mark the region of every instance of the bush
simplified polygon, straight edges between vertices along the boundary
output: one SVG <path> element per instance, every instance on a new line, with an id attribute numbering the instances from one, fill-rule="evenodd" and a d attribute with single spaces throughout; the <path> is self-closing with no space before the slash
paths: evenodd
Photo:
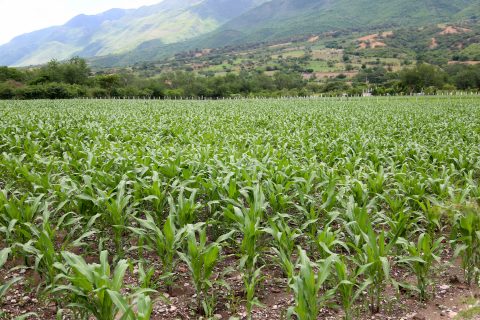
<path id="1" fill-rule="evenodd" d="M 14 88 L 13 88 L 7 83 L 1 83 L 0 86 L 0 99 L 12 99 L 15 95 Z"/>

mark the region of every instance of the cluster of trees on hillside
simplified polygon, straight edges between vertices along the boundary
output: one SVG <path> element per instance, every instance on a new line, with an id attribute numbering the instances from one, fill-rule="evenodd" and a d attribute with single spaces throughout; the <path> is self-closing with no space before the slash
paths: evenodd
<path id="1" fill-rule="evenodd" d="M 354 78 L 357 83 L 367 79 L 369 83 L 373 84 L 379 94 L 381 90 L 391 93 L 417 93 L 421 92 L 428 93 L 433 93 L 439 90 L 453 91 L 454 90 L 476 90 L 480 89 L 480 65 L 467 65 L 459 64 L 449 65 L 443 69 L 437 66 L 422 63 L 412 67 L 403 69 L 399 72 L 389 72 L 380 66 L 364 69 Z"/>
<path id="2" fill-rule="evenodd" d="M 194 97 L 212 98 L 242 96 L 302 96 L 318 94 L 360 94 L 367 88 L 373 88 L 373 94 L 405 94 L 421 92 L 432 93 L 438 90 L 480 90 L 480 65 L 473 66 L 460 64 L 450 65 L 443 69 L 429 64 L 421 64 L 396 72 L 390 72 L 381 66 L 363 68 L 354 79 L 348 79 L 342 75 L 323 83 L 304 79 L 301 73 L 293 71 L 278 71 L 272 76 L 257 71 L 243 71 L 238 74 L 230 73 L 224 76 L 211 76 L 199 75 L 192 72 L 168 72 L 152 78 L 143 78 L 125 70 L 110 74 L 99 73 L 93 74 L 84 59 L 74 58 L 64 63 L 53 61 L 39 68 L 31 69 L 23 69 L 0 67 L 0 99 L 63 99 L 83 97 L 151 97 L 155 98 Z"/>

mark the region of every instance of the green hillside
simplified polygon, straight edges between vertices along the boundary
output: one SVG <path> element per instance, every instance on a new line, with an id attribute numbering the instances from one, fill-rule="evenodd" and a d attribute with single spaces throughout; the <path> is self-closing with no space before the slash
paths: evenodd
<path id="1" fill-rule="evenodd" d="M 124 66 L 140 62 L 161 60 L 172 56 L 176 53 L 205 48 L 218 48 L 286 40 L 293 37 L 334 33 L 371 32 L 415 27 L 440 23 L 469 21 L 477 19 L 480 11 L 480 0 L 271 0 L 166 0 L 156 5 L 148 6 L 133 10 L 114 9 L 95 16 L 79 15 L 63 26 L 49 28 L 21 36 L 0 47 L 0 65 L 20 66 L 40 64 L 53 58 L 63 60 L 76 55 L 88 58 L 97 66 Z"/>
<path id="2" fill-rule="evenodd" d="M 148 61 L 162 59 L 176 52 L 198 48 L 215 48 L 230 45 L 237 45 L 286 39 L 292 36 L 324 33 L 338 31 L 363 31 L 393 28 L 418 26 L 435 23 L 457 21 L 468 19 L 477 18 L 480 6 L 480 0 L 379 0 L 375 1 L 363 0 L 274 0 L 263 4 L 231 20 L 212 32 L 183 43 L 172 45 L 167 45 L 159 41 L 152 41 L 139 47 L 125 55 L 104 57 L 96 60 L 96 63 L 102 65 L 129 64 L 140 61 Z"/>
<path id="3" fill-rule="evenodd" d="M 156 5 L 148 6 L 133 10 L 114 9 L 95 16 L 80 15 L 74 18 L 65 25 L 41 30 L 20 36 L 14 39 L 9 43 L 0 47 L 0 65 L 21 66 L 32 65 L 44 63 L 53 58 L 61 60 L 70 58 L 75 55 L 86 57 L 102 56 L 129 52 L 144 43 L 154 40 L 158 43 L 167 44 L 184 41 L 217 29 L 223 23 L 261 4 L 264 0 L 166 0 Z"/>

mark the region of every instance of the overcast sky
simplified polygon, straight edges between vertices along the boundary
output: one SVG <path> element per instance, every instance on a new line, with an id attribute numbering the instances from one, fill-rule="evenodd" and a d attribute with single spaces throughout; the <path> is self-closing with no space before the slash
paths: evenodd
<path id="1" fill-rule="evenodd" d="M 25 33 L 51 26 L 63 24 L 73 17 L 81 13 L 90 14 L 94 14 L 102 12 L 112 8 L 135 8 L 143 5 L 156 4 L 163 0 L 0 0 L 0 44 L 6 43 L 16 36 Z"/>

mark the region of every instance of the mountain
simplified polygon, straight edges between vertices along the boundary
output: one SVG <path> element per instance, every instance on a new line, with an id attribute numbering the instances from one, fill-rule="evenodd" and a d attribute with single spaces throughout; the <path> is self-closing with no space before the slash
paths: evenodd
<path id="1" fill-rule="evenodd" d="M 472 18 L 476 19 L 480 17 L 480 0 L 273 0 L 262 4 L 230 20 L 215 30 L 185 42 L 172 45 L 166 45 L 155 40 L 145 43 L 134 50 L 124 55 L 104 57 L 95 61 L 98 65 L 110 65 L 129 64 L 140 61 L 148 61 L 159 59 L 176 52 L 198 48 L 215 48 L 230 45 L 238 45 L 285 39 L 291 36 L 298 35 L 318 34 L 326 32 L 343 31 L 363 31 L 403 27 L 422 26 L 428 24 L 459 21 Z"/>
<path id="2" fill-rule="evenodd" d="M 75 55 L 93 58 L 94 64 L 102 66 L 128 65 L 137 62 L 158 60 L 178 52 L 193 50 L 199 48 L 215 48 L 231 45 L 239 45 L 282 40 L 293 36 L 317 34 L 338 31 L 348 32 L 419 26 L 429 24 L 461 21 L 465 19 L 478 18 L 480 10 L 480 0 L 165 0 L 159 4 L 132 10 L 113 9 L 97 16 L 78 16 L 63 26 L 49 28 L 15 38 L 10 43 L 0 47 L 0 65 L 27 65 L 45 62 L 52 58 L 65 59 Z"/>
<path id="3" fill-rule="evenodd" d="M 52 27 L 19 36 L 8 43 L 0 47 L 0 65 L 19 66 L 40 64 L 48 61 L 53 58 L 63 60 L 75 56 L 90 57 L 124 53 L 133 50 L 143 43 L 154 40 L 162 44 L 169 44 L 189 39 L 216 29 L 222 24 L 265 2 L 267 0 L 165 0 L 159 4 L 130 10 L 113 9 L 98 15 L 80 15 L 61 26 Z"/>

